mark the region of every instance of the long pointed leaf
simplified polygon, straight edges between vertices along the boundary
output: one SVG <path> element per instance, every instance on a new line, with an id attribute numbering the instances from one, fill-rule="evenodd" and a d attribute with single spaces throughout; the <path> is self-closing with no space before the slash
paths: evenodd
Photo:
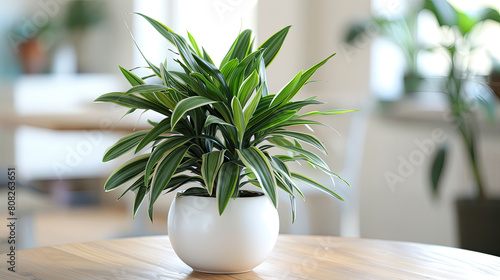
<path id="1" fill-rule="evenodd" d="M 148 132 L 146 129 L 141 131 L 137 131 L 130 134 L 124 137 L 119 140 L 113 145 L 108 148 L 105 153 L 103 157 L 103 163 L 119 157 L 130 151 L 141 142 L 141 141 Z"/>
<path id="2" fill-rule="evenodd" d="M 202 159 L 201 173 L 203 178 L 204 182 L 209 194 L 212 195 L 213 186 L 214 186 L 215 179 L 224 160 L 224 154 L 225 150 L 221 151 L 214 151 L 209 153 L 203 154 Z"/>
<path id="3" fill-rule="evenodd" d="M 152 220 L 153 205 L 161 193 L 167 185 L 190 147 L 188 146 L 181 146 L 166 155 L 160 162 L 156 168 L 154 173 L 154 177 L 152 181 L 150 202 L 149 209 L 150 219 Z"/>
<path id="4" fill-rule="evenodd" d="M 173 130 L 181 117 L 189 111 L 193 109 L 201 107 L 207 105 L 217 103 L 217 101 L 211 100 L 207 98 L 200 96 L 195 96 L 184 99 L 177 104 L 172 114 L 171 122 L 171 126 Z"/>
<path id="5" fill-rule="evenodd" d="M 135 153 L 136 151 L 136 153 L 142 149 L 152 141 L 157 139 L 158 136 L 164 133 L 169 132 L 171 131 L 171 127 L 170 120 L 171 119 L 165 118 L 152 129 L 148 132 L 137 146 Z"/>
<path id="6" fill-rule="evenodd" d="M 277 195 L 276 182 L 272 169 L 271 165 L 264 154 L 256 147 L 252 147 L 245 149 L 241 150 L 237 150 L 237 152 L 245 166 L 253 172 L 256 176 L 262 188 L 274 206 L 277 207 Z"/>
<path id="7" fill-rule="evenodd" d="M 260 46 L 259 45 L 258 49 L 265 49 L 263 58 L 265 63 L 265 67 L 269 66 L 274 59 L 281 48 L 282 45 L 286 37 L 291 26 L 287 26 L 273 35 L 268 39 Z"/>
<path id="8" fill-rule="evenodd" d="M 295 179 L 302 182 L 314 187 L 317 189 L 322 191 L 344 202 L 343 198 L 328 188 L 314 180 L 310 178 L 298 173 L 292 172 L 291 174 L 293 179 Z"/>
<path id="9" fill-rule="evenodd" d="M 226 162 L 221 166 L 220 170 L 220 174 L 223 174 L 218 176 L 217 187 L 217 200 L 219 213 L 221 216 L 226 207 L 236 188 L 239 176 L 239 170 L 240 170 L 239 166 L 232 162 Z"/>
<path id="10" fill-rule="evenodd" d="M 127 161 L 118 167 L 109 177 L 105 183 L 104 186 L 105 191 L 110 191 L 115 189 L 119 187 L 125 183 L 136 177 L 143 172 L 146 166 L 148 160 L 151 154 L 144 154 Z"/>

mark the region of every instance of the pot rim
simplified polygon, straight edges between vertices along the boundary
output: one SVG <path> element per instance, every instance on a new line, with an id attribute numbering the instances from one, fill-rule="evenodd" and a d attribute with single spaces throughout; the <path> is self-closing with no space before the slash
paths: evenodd
<path id="1" fill-rule="evenodd" d="M 257 198 L 266 197 L 265 193 L 260 191 L 253 191 L 247 190 L 243 190 L 241 191 L 252 193 L 257 195 L 247 196 L 239 196 L 235 198 L 232 199 L 234 199 L 239 198 L 237 199 L 242 199 Z M 218 197 L 214 196 L 200 196 L 196 195 L 184 196 L 180 196 L 187 190 L 179 190 L 181 191 L 177 191 L 175 198 L 187 197 L 210 198 L 208 199 L 212 198 L 215 199 Z"/>

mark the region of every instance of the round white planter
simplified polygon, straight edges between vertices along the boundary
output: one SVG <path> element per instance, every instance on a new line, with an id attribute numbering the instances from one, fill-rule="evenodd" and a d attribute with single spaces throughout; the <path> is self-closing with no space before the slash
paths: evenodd
<path id="1" fill-rule="evenodd" d="M 231 199 L 223 214 L 219 216 L 216 198 L 210 197 L 182 196 L 176 196 L 172 202 L 168 216 L 168 233 L 173 249 L 181 260 L 195 270 L 201 272 L 224 274 L 239 273 L 249 271 L 264 261 L 275 245 L 279 231 L 279 220 L 277 211 L 265 195 L 253 197 L 242 197 Z"/>

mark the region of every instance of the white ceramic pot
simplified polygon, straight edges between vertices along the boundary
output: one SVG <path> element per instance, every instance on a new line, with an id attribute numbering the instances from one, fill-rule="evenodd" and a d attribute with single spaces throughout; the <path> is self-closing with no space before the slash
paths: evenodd
<path id="1" fill-rule="evenodd" d="M 172 202 L 168 216 L 168 233 L 173 249 L 181 260 L 195 270 L 201 272 L 222 274 L 239 273 L 249 271 L 264 261 L 275 245 L 279 231 L 279 220 L 277 211 L 265 195 L 253 197 L 242 197 L 231 199 L 223 214 L 219 216 L 216 198 L 210 197 L 182 196 L 176 196 Z"/>

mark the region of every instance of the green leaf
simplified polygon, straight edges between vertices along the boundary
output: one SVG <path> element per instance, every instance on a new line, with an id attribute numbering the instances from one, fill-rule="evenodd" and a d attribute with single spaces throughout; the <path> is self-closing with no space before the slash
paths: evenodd
<path id="1" fill-rule="evenodd" d="M 245 80 L 244 81 L 240 87 L 238 92 L 237 95 L 241 105 L 244 106 L 252 93 L 255 89 L 259 81 L 259 76 L 257 70 L 253 70 L 255 71 Z"/>
<path id="2" fill-rule="evenodd" d="M 218 124 L 232 126 L 234 125 L 228 123 L 221 119 L 213 115 L 209 115 L 206 120 L 205 123 L 204 127 L 206 127 L 212 124 Z"/>
<path id="3" fill-rule="evenodd" d="M 299 153 L 300 154 L 306 157 L 307 160 L 317 165 L 326 169 L 326 170 L 330 170 L 328 166 L 319 156 L 312 152 L 295 146 L 278 146 L 279 148 L 293 152 Z"/>
<path id="4" fill-rule="evenodd" d="M 237 60 L 242 61 L 250 51 L 251 39 L 252 31 L 248 29 L 240 33 L 235 40 L 226 55 L 221 62 L 220 67 L 221 68 L 229 61 L 235 59 L 239 59 Z"/>
<path id="5" fill-rule="evenodd" d="M 222 215 L 231 197 L 232 197 L 237 185 L 239 177 L 239 170 L 240 170 L 239 166 L 232 162 L 225 162 L 220 168 L 219 174 L 223 174 L 218 176 L 217 187 L 217 199 L 219 214 Z"/>
<path id="6" fill-rule="evenodd" d="M 255 175 L 265 193 L 269 198 L 274 206 L 277 207 L 277 195 L 276 182 L 271 165 L 262 151 L 255 147 L 251 147 L 246 149 L 241 150 L 237 150 L 238 155 L 246 167 L 252 171 Z"/>
<path id="7" fill-rule="evenodd" d="M 171 126 L 173 130 L 174 128 L 177 123 L 181 117 L 189 111 L 206 105 L 217 103 L 217 101 L 211 100 L 207 98 L 200 96 L 194 96 L 182 100 L 177 104 L 172 114 L 171 122 Z"/>
<path id="8" fill-rule="evenodd" d="M 111 93 L 104 94 L 97 98 L 94 102 L 109 102 L 117 104 L 124 107 L 142 109 L 146 109 L 152 110 L 167 116 L 171 116 L 171 112 L 168 109 L 158 105 L 140 97 L 120 92 L 113 92 Z"/>
<path id="9" fill-rule="evenodd" d="M 228 61 L 221 69 L 220 71 L 226 79 L 229 79 L 233 71 L 238 65 L 238 61 L 237 59 L 233 59 L 233 60 Z"/>
<path id="10" fill-rule="evenodd" d="M 197 187 L 193 187 L 188 189 L 178 194 L 178 197 L 185 196 L 209 196 L 206 189 Z"/>
<path id="11" fill-rule="evenodd" d="M 340 110 L 336 109 L 338 110 L 330 110 L 319 112 L 321 111 L 313 111 L 300 115 L 300 117 L 310 116 L 317 115 L 334 115 L 346 113 L 350 112 L 359 111 L 357 110 Z"/>
<path id="12" fill-rule="evenodd" d="M 285 136 L 302 141 L 311 145 L 315 147 L 324 153 L 327 154 L 327 152 L 326 148 L 323 144 L 318 138 L 313 135 L 305 133 L 293 131 L 285 130 L 281 130 L 271 133 L 271 135 L 278 135 Z"/>
<path id="13" fill-rule="evenodd" d="M 344 202 L 343 198 L 328 188 L 310 178 L 300 174 L 299 173 L 291 172 L 291 175 L 293 179 L 300 181 L 316 188 L 317 189 L 322 191 Z"/>
<path id="14" fill-rule="evenodd" d="M 198 56 L 203 57 L 203 53 L 200 51 L 199 47 L 194 38 L 189 32 L 187 32 L 188 36 L 188 38 L 192 46 L 196 52 Z"/>
<path id="15" fill-rule="evenodd" d="M 149 214 L 151 221 L 152 219 L 153 205 L 161 193 L 167 185 L 187 152 L 191 146 L 182 146 L 175 149 L 166 155 L 160 162 L 156 168 L 153 177 L 151 189 L 151 193 L 149 209 Z"/>
<path id="16" fill-rule="evenodd" d="M 297 85 L 293 88 L 292 92 L 289 93 L 282 102 L 282 103 L 286 103 L 292 99 L 309 80 L 316 71 L 317 70 L 322 66 L 330 59 L 336 54 L 334 53 L 322 61 L 313 66 L 307 70 L 308 71 L 303 72 Z"/>
<path id="17" fill-rule="evenodd" d="M 144 185 L 144 175 L 143 175 L 138 179 L 128 188 L 116 199 L 119 200 L 124 196 L 124 195 L 130 191 L 135 191 L 140 187 Z"/>
<path id="18" fill-rule="evenodd" d="M 131 72 L 120 66 L 119 67 L 119 68 L 122 73 L 132 86 L 141 85 L 146 83 L 139 77 Z"/>
<path id="19" fill-rule="evenodd" d="M 167 193 L 174 191 L 185 184 L 191 182 L 204 183 L 203 179 L 199 176 L 193 176 L 181 174 L 173 177 L 171 179 L 167 185 L 164 190 L 168 190 Z M 178 172 L 181 167 L 179 167 L 177 171 Z"/>
<path id="20" fill-rule="evenodd" d="M 248 124 L 256 109 L 261 99 L 263 87 L 260 87 L 258 90 L 253 93 L 250 97 L 249 102 L 247 102 L 243 109 L 243 113 L 245 121 L 245 126 L 248 125 Z"/>
<path id="21" fill-rule="evenodd" d="M 139 207 L 142 203 L 144 199 L 147 189 L 145 186 L 141 186 L 137 191 L 134 202 L 133 217 L 134 218 L 135 218 L 137 211 Z"/>
<path id="22" fill-rule="evenodd" d="M 138 145 L 136 149 L 136 153 L 142 149 L 152 141 L 157 139 L 160 135 L 171 131 L 171 127 L 170 120 L 171 119 L 165 118 L 152 129 L 148 131 L 148 133 L 142 139 Z"/>
<path id="23" fill-rule="evenodd" d="M 297 86 L 298 85 L 302 75 L 302 71 L 300 71 L 294 78 L 287 83 L 274 98 L 271 103 L 269 107 L 273 107 L 280 104 L 285 100 L 286 100 L 289 95 L 293 93 L 293 91 Z"/>
<path id="24" fill-rule="evenodd" d="M 187 44 L 185 39 L 179 35 L 177 34 L 171 29 L 162 23 L 143 14 L 139 13 L 134 13 L 136 14 L 143 17 L 145 19 L 163 36 L 169 41 L 173 44 L 175 45 L 175 40 L 179 40 L 185 44 Z"/>
<path id="25" fill-rule="evenodd" d="M 445 0 L 425 0 L 424 8 L 429 10 L 435 15 L 438 22 L 440 26 L 452 26 L 457 25 L 458 17 L 456 9 Z"/>
<path id="26" fill-rule="evenodd" d="M 470 18 L 467 14 L 457 11 L 458 24 L 457 25 L 462 34 L 467 34 L 478 22 Z"/>
<path id="27" fill-rule="evenodd" d="M 248 67 L 254 60 L 259 58 L 261 55 L 262 51 L 257 51 L 250 54 L 238 64 L 238 65 L 232 72 L 230 78 L 229 76 L 228 84 L 230 91 L 231 95 L 237 95 L 237 93 L 242 83 L 245 79 L 245 72 Z"/>
<path id="28" fill-rule="evenodd" d="M 280 124 L 288 120 L 294 116 L 296 112 L 295 110 L 284 110 L 286 111 L 282 111 L 276 112 L 266 118 L 253 126 L 250 125 L 251 129 L 248 129 L 249 133 L 252 134 L 266 130 L 266 129 L 277 128 L 281 126 Z"/>
<path id="29" fill-rule="evenodd" d="M 241 144 L 245 131 L 245 120 L 242 108 L 241 107 L 240 103 L 237 97 L 233 97 L 232 104 L 232 108 L 234 120 L 234 124 L 238 131 L 238 139 Z"/>
<path id="30" fill-rule="evenodd" d="M 432 192 L 434 196 L 437 196 L 439 192 L 439 184 L 442 173 L 445 163 L 448 149 L 447 145 L 441 145 L 436 152 L 433 159 L 431 167 L 431 177 L 430 175 L 431 182 Z"/>
<path id="31" fill-rule="evenodd" d="M 193 138 L 192 137 L 182 136 L 171 136 L 159 144 L 152 153 L 150 159 L 149 159 L 145 168 L 145 184 L 148 186 L 149 179 L 155 165 L 163 158 L 165 154 L 183 145 Z"/>
<path id="32" fill-rule="evenodd" d="M 212 195 L 213 188 L 215 179 L 224 160 L 224 156 L 225 150 L 221 151 L 215 151 L 203 154 L 202 159 L 201 172 L 204 182 L 209 194 Z"/>
<path id="33" fill-rule="evenodd" d="M 291 26 L 288 26 L 277 32 L 268 39 L 260 46 L 259 45 L 258 49 L 264 49 L 264 54 L 263 58 L 265 63 L 266 68 L 269 66 L 274 59 L 281 48 L 282 45 L 286 37 Z"/>
<path id="34" fill-rule="evenodd" d="M 103 157 L 103 163 L 119 157 L 128 152 L 132 150 L 135 146 L 139 144 L 139 143 L 148 132 L 147 130 L 140 131 L 134 132 L 124 137 L 119 140 L 114 144 L 107 149 Z"/>
<path id="35" fill-rule="evenodd" d="M 143 172 L 146 166 L 148 160 L 151 154 L 147 154 L 141 155 L 127 161 L 118 167 L 109 177 L 105 183 L 104 186 L 105 191 L 110 191 L 115 189 L 119 187 L 125 183 L 136 177 Z"/>
<path id="36" fill-rule="evenodd" d="M 171 88 L 168 87 L 163 85 L 159 85 L 141 84 L 143 85 L 138 85 L 134 86 L 126 92 L 127 94 L 136 93 L 152 93 L 160 91 L 170 90 Z"/>

